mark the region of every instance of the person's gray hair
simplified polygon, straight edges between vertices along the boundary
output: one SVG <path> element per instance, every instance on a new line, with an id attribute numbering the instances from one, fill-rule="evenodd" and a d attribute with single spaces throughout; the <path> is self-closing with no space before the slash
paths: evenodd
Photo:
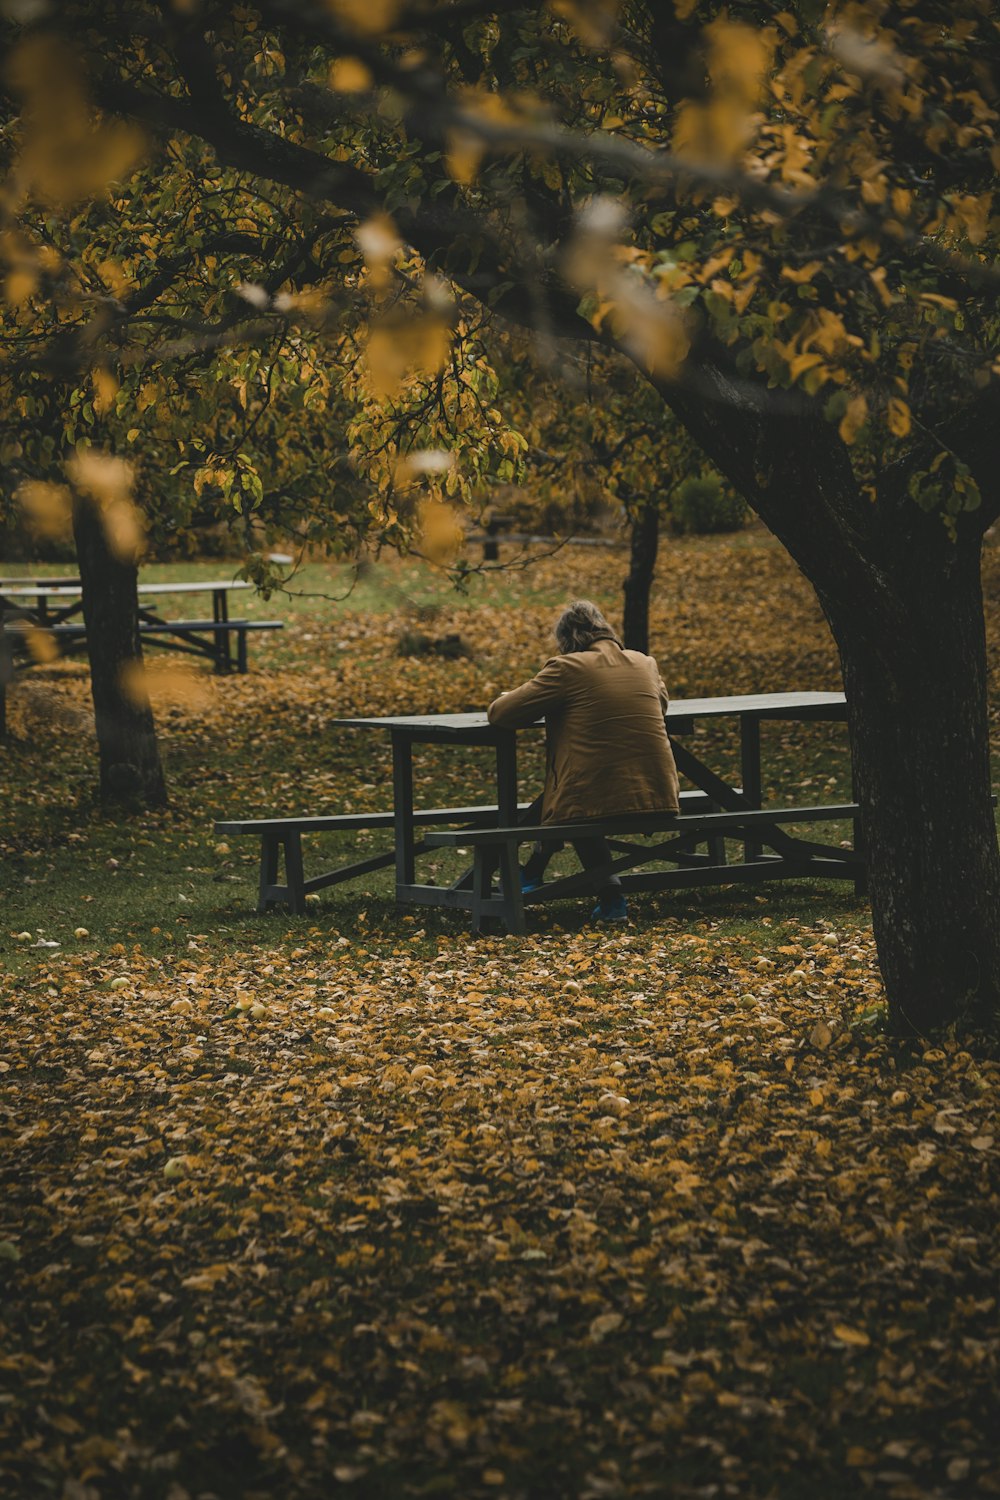
<path id="1" fill-rule="evenodd" d="M 577 600 L 566 607 L 556 624 L 554 633 L 561 653 L 566 654 L 587 650 L 598 640 L 610 640 L 621 646 L 617 635 L 596 605 L 587 600 Z"/>

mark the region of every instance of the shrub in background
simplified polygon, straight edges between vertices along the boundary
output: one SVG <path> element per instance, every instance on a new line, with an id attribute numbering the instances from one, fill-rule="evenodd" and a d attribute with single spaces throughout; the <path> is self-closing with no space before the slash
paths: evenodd
<path id="1" fill-rule="evenodd" d="M 719 475 L 709 473 L 690 476 L 681 482 L 673 493 L 670 506 L 671 519 L 675 529 L 684 533 L 703 534 L 736 531 L 743 528 L 750 513 L 743 499 L 725 485 Z"/>

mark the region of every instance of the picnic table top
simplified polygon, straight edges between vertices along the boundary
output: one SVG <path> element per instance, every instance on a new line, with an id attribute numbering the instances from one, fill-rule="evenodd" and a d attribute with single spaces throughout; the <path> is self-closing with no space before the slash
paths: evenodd
<path id="1" fill-rule="evenodd" d="M 847 703 L 843 692 L 785 692 L 672 700 L 666 714 L 667 722 L 727 715 L 800 718 L 822 718 L 841 717 Z M 460 737 L 491 729 L 485 711 L 466 713 L 426 715 L 394 715 L 373 717 L 336 719 L 331 722 L 334 727 L 366 727 L 408 731 L 414 734 L 431 733 L 445 737 Z"/>
<path id="2" fill-rule="evenodd" d="M 75 575 L 30 575 L 22 574 L 17 576 L 0 577 L 0 590 L 21 585 L 48 586 L 79 585 L 79 578 Z"/>
<path id="3" fill-rule="evenodd" d="M 48 584 L 34 580 L 0 581 L 0 591 L 7 597 L 38 598 L 80 597 L 81 589 L 79 581 L 62 580 L 57 584 Z M 240 590 L 253 587 L 247 580 L 207 580 L 203 582 L 138 583 L 137 592 L 141 595 L 177 594 L 213 591 Z"/>

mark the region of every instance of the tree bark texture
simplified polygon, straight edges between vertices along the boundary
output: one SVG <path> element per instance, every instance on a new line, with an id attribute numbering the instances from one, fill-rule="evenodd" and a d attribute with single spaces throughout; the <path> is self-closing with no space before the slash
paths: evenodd
<path id="1" fill-rule="evenodd" d="M 659 537 L 659 509 L 657 503 L 646 503 L 637 513 L 631 522 L 629 570 L 623 584 L 623 641 L 626 648 L 649 654 L 649 608 L 651 587 L 655 571 Z"/>
<path id="2" fill-rule="evenodd" d="M 951 544 L 935 516 L 940 536 L 926 539 L 922 558 L 911 555 L 892 571 L 906 626 L 875 639 L 849 600 L 827 610 L 840 651 L 848 706 L 856 794 L 865 831 L 874 929 L 894 1030 L 925 1033 L 957 1020 L 984 1023 L 996 1012 L 1000 993 L 1000 862 L 991 792 L 985 639 L 977 538 Z"/>
<path id="3" fill-rule="evenodd" d="M 873 923 L 892 1027 L 898 1033 L 928 1033 L 960 1020 L 988 1021 L 1000 1012 L 1000 858 L 991 793 L 985 633 L 980 575 L 982 534 L 1000 506 L 1000 470 L 991 459 L 996 421 L 966 411 L 948 436 L 975 471 L 983 498 L 980 512 L 958 517 L 957 538 L 950 537 L 940 514 L 922 512 L 906 491 L 908 478 L 929 460 L 918 450 L 882 475 L 875 503 L 860 492 L 848 451 L 829 424 L 797 418 L 776 419 L 735 399 L 689 403 L 680 392 L 664 390 L 665 397 L 709 455 L 788 550 L 814 588 L 839 648 L 848 708 L 855 786 L 866 847 Z"/>
<path id="4" fill-rule="evenodd" d="M 148 702 L 137 702 L 123 690 L 123 673 L 142 666 L 143 653 L 138 627 L 137 566 L 120 561 L 109 550 L 99 510 L 89 498 L 77 496 L 74 501 L 74 531 L 81 584 L 99 755 L 100 797 L 103 802 L 137 801 L 151 807 L 165 804 L 167 796 L 152 712 Z"/>

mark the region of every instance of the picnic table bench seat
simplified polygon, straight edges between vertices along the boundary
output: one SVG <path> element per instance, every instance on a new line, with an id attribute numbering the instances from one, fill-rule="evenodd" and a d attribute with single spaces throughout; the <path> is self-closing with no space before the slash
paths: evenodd
<path id="1" fill-rule="evenodd" d="M 860 811 L 856 803 L 798 807 L 748 808 L 728 811 L 694 810 L 683 794 L 680 814 L 640 814 L 531 827 L 522 825 L 427 833 L 423 841 L 428 848 L 471 848 L 474 858 L 469 905 L 474 932 L 483 932 L 486 923 L 498 918 L 510 933 L 525 933 L 524 906 L 597 891 L 615 873 L 626 891 L 794 877 L 853 878 L 857 890 L 864 889 L 864 862 L 860 851 L 791 837 L 778 824 L 855 819 Z M 580 839 L 604 838 L 618 855 L 608 867 L 574 872 L 523 894 L 517 846 L 540 837 L 565 843 Z M 726 864 L 725 837 L 745 841 L 747 857 L 744 863 Z M 655 861 L 676 862 L 677 869 L 627 873 Z M 636 845 L 631 839 L 665 835 L 653 845 Z M 707 844 L 707 853 L 697 852 L 700 844 Z M 701 806 L 710 806 L 708 797 L 701 797 Z"/>
<path id="2" fill-rule="evenodd" d="M 327 887 L 392 865 L 397 857 L 393 849 L 310 878 L 304 876 L 302 834 L 308 833 L 387 828 L 394 827 L 395 813 L 385 811 L 292 817 L 218 820 L 214 825 L 215 833 L 225 835 L 258 835 L 261 840 L 261 861 L 257 912 L 262 913 L 279 904 L 287 904 L 295 915 L 305 913 L 305 896 Z M 421 826 L 458 822 L 473 828 L 496 821 L 496 806 L 477 805 L 413 810 L 413 823 Z M 280 855 L 284 854 L 285 882 L 278 881 Z M 526 811 L 531 804 L 519 804 L 519 811 Z M 417 853 L 426 847 L 425 841 L 417 845 Z"/>
<path id="3" fill-rule="evenodd" d="M 216 820 L 214 827 L 216 835 L 253 835 L 261 838 L 261 853 L 258 914 L 285 903 L 294 913 L 303 914 L 308 894 L 394 864 L 397 852 L 390 850 L 330 872 L 305 878 L 301 837 L 305 834 L 395 827 L 396 815 L 391 809 L 382 811 L 289 817 Z M 422 826 L 460 823 L 466 826 L 440 840 L 428 834 L 415 847 L 413 853 L 422 853 L 439 843 L 471 844 L 473 832 L 480 829 L 507 835 L 512 831 L 495 828 L 499 809 L 494 805 L 476 805 L 412 810 L 412 824 Z M 689 812 L 715 806 L 702 791 L 681 792 L 681 805 Z M 519 825 L 519 841 L 537 838 L 540 830 L 533 825 Z M 284 854 L 285 882 L 278 881 L 279 863 Z M 524 815 L 533 803 L 518 803 L 518 812 Z"/>
<path id="4" fill-rule="evenodd" d="M 140 637 L 149 640 L 150 645 L 165 645 L 169 649 L 183 653 L 212 657 L 218 670 L 229 670 L 228 640 L 230 635 L 235 636 L 237 651 L 236 663 L 238 672 L 245 674 L 248 668 L 247 634 L 251 631 L 283 629 L 284 622 L 279 620 L 252 620 L 243 618 L 221 620 L 140 620 L 138 626 Z M 25 636 L 27 629 L 36 628 L 56 639 L 66 654 L 85 644 L 87 627 L 82 620 L 35 626 L 32 621 L 20 621 L 10 621 L 3 625 L 3 636 L 13 644 Z M 164 643 L 154 639 L 160 635 L 179 638 Z M 215 647 L 209 647 L 203 636 L 215 636 Z"/>

